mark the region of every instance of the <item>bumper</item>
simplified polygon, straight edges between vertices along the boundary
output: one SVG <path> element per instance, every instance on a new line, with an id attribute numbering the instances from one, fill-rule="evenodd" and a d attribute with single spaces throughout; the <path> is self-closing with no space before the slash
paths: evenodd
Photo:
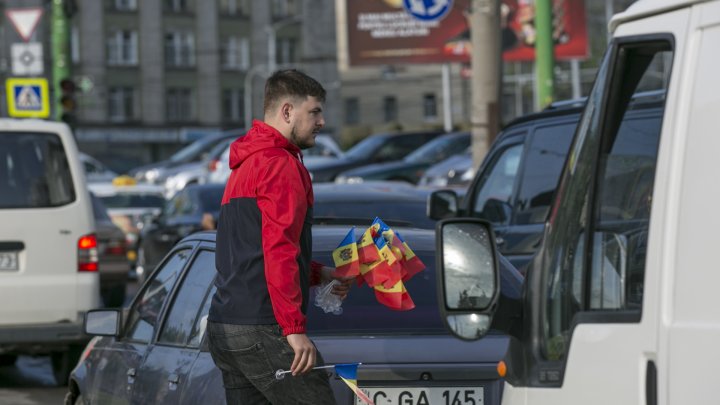
<path id="1" fill-rule="evenodd" d="M 84 333 L 82 321 L 70 322 L 44 324 L 18 325 L 10 325 L 0 326 L 0 353 L 16 353 L 39 354 L 46 353 L 71 344 L 84 344 L 92 338 Z"/>

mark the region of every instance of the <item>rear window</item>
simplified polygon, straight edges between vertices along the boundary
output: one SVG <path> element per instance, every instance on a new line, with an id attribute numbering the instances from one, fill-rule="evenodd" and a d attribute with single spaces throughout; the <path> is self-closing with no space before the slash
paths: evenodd
<path id="1" fill-rule="evenodd" d="M 396 311 L 388 308 L 378 302 L 374 294 L 374 290 L 365 285 L 361 286 L 353 285 L 350 292 L 342 305 L 343 314 L 339 316 L 325 312 L 314 304 L 315 289 L 311 290 L 310 301 L 308 308 L 307 328 L 310 333 L 318 335 L 331 334 L 446 334 L 438 309 L 436 294 L 436 278 L 434 268 L 434 252 L 415 251 L 427 267 L 424 271 L 416 275 L 406 282 L 405 286 L 415 305 L 414 309 L 407 311 Z M 314 252 L 314 259 L 324 263 L 332 263 L 331 252 Z"/>
<path id="2" fill-rule="evenodd" d="M 5 132 L 0 135 L 0 208 L 40 208 L 61 206 L 73 202 L 76 196 L 66 154 L 59 136 L 55 134 L 43 133 L 11 133 Z"/>
<path id="3" fill-rule="evenodd" d="M 431 219 L 427 216 L 427 203 L 425 200 L 409 201 L 394 201 L 382 200 L 374 202 L 372 201 L 359 201 L 355 202 L 345 200 L 332 202 L 328 202 L 317 199 L 313 209 L 314 218 L 323 219 L 341 218 L 348 219 L 366 219 L 369 224 L 376 216 L 380 216 L 383 220 L 403 225 L 425 229 L 435 229 L 435 221 Z"/>
<path id="4" fill-rule="evenodd" d="M 133 194 L 123 193 L 110 196 L 101 197 L 103 204 L 108 208 L 162 208 L 165 203 L 164 197 L 162 195 L 140 194 Z"/>

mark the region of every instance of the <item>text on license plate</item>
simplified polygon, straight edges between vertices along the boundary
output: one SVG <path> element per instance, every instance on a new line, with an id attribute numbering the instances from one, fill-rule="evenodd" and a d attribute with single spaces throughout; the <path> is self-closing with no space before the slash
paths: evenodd
<path id="1" fill-rule="evenodd" d="M 484 387 L 415 387 L 411 388 L 393 387 L 360 387 L 376 405 L 484 405 Z M 356 397 L 356 405 L 364 404 L 363 401 Z"/>
<path id="2" fill-rule="evenodd" d="M 18 270 L 18 252 L 0 252 L 0 270 Z"/>

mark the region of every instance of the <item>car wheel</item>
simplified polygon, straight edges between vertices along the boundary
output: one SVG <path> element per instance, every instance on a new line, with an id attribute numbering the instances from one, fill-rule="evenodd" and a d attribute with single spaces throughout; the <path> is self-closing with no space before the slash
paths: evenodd
<path id="1" fill-rule="evenodd" d="M 77 363 L 82 353 L 83 347 L 75 345 L 70 345 L 65 352 L 52 352 L 50 356 L 53 374 L 54 377 L 58 386 L 64 386 L 68 384 L 70 374 Z"/>
<path id="2" fill-rule="evenodd" d="M 12 355 L 6 354 L 4 355 L 0 355 L 0 366 L 13 366 L 17 359 L 17 355 Z"/>

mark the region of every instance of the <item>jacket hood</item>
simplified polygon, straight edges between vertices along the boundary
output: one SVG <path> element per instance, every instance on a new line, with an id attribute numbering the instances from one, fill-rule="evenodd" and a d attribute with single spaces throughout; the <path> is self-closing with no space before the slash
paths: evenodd
<path id="1" fill-rule="evenodd" d="M 280 148 L 285 149 L 302 160 L 302 154 L 299 148 L 290 142 L 276 129 L 259 120 L 253 120 L 252 126 L 245 136 L 242 136 L 231 144 L 229 164 L 231 169 L 237 168 L 250 156 L 255 153 L 266 149 L 275 148 Z"/>

